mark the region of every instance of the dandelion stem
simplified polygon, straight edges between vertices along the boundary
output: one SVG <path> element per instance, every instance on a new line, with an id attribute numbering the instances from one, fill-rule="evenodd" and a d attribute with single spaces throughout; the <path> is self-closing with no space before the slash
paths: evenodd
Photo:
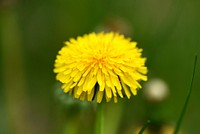
<path id="1" fill-rule="evenodd" d="M 193 70 L 192 81 L 191 79 L 190 87 L 188 91 L 187 97 L 185 101 L 185 103 L 183 107 L 182 111 L 179 118 L 175 129 L 174 134 L 178 134 L 179 129 L 184 116 L 186 109 L 187 108 L 190 97 L 192 90 L 193 84 L 195 73 L 197 60 L 197 56 L 196 54 L 195 58 Z"/>
<path id="2" fill-rule="evenodd" d="M 147 121 L 143 127 L 141 129 L 138 134 L 142 134 L 147 127 L 148 127 L 151 122 L 152 121 L 148 120 Z"/>
<path id="3" fill-rule="evenodd" d="M 101 103 L 99 105 L 98 103 L 97 110 L 96 123 L 96 127 L 95 134 L 104 134 L 104 106 L 103 105 L 105 104 Z"/>

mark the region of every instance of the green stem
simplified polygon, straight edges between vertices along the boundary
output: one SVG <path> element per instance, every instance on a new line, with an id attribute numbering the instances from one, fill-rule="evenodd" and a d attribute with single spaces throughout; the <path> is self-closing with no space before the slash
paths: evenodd
<path id="1" fill-rule="evenodd" d="M 104 134 L 104 106 L 103 105 L 105 104 L 101 103 L 99 104 L 98 104 L 97 108 L 96 123 L 96 127 L 95 134 Z"/>
<path id="2" fill-rule="evenodd" d="M 138 134 L 142 134 L 147 127 L 148 127 L 151 122 L 152 121 L 148 120 L 147 121 L 143 127 L 141 129 Z"/>
<path id="3" fill-rule="evenodd" d="M 179 129 L 184 116 L 186 109 L 187 108 L 190 97 L 192 90 L 193 84 L 195 73 L 197 60 L 197 56 L 196 54 L 195 58 L 193 72 L 192 78 L 189 90 L 187 96 L 186 101 L 185 99 L 185 103 L 180 116 L 177 123 L 174 133 L 174 134 L 178 134 Z"/>

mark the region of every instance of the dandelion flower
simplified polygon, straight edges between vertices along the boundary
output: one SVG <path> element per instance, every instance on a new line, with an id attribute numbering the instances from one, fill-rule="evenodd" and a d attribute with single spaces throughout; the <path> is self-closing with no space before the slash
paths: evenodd
<path id="1" fill-rule="evenodd" d="M 137 92 L 137 89 L 142 88 L 138 81 L 146 81 L 147 79 L 146 72 L 147 74 L 147 68 L 145 67 L 145 63 L 146 59 L 141 56 L 142 49 L 136 47 L 137 42 L 132 42 L 129 38 L 125 38 L 124 36 L 117 33 L 109 32 L 111 33 L 93 33 L 85 35 L 76 39 L 71 39 L 65 42 L 65 46 L 60 50 L 56 58 L 54 72 L 57 73 L 56 79 L 62 83 L 62 88 L 65 93 L 70 93 L 73 97 L 82 100 L 86 100 L 91 101 L 96 98 L 97 103 L 101 103 L 102 99 L 105 98 L 107 102 L 114 98 L 114 102 L 117 102 L 117 98 L 119 97 L 123 98 L 125 96 L 130 99 L 131 93 L 136 96 Z"/>

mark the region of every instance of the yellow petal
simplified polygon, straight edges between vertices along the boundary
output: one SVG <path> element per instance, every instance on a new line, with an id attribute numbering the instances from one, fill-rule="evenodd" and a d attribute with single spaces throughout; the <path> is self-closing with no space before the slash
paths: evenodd
<path id="1" fill-rule="evenodd" d="M 106 102 L 108 102 L 112 99 L 111 98 L 110 99 L 107 95 L 106 98 Z"/>
<path id="2" fill-rule="evenodd" d="M 55 73 L 62 72 L 66 70 L 66 66 L 61 66 L 59 67 L 58 67 L 53 70 Z"/>
<path id="3" fill-rule="evenodd" d="M 105 75 L 109 75 L 108 74 L 106 67 L 102 67 L 102 71 Z"/>
<path id="4" fill-rule="evenodd" d="M 95 77 L 91 78 L 91 79 L 88 83 L 86 88 L 88 89 L 88 90 L 89 95 L 91 91 L 94 87 L 96 83 L 97 82 L 96 77 Z"/>
<path id="5" fill-rule="evenodd" d="M 79 71 L 83 71 L 86 67 L 87 66 L 83 64 L 79 64 L 77 67 Z"/>
<path id="6" fill-rule="evenodd" d="M 90 90 L 86 87 L 90 87 L 90 80 L 91 82 L 93 75 L 92 77 L 92 72 L 91 72 L 86 76 L 83 86 L 83 91 L 87 91 Z"/>
<path id="7" fill-rule="evenodd" d="M 71 77 L 75 77 L 79 72 L 79 71 L 80 70 L 76 69 L 72 71 L 70 75 Z"/>
<path id="8" fill-rule="evenodd" d="M 98 91 L 97 96 L 97 103 L 101 103 L 103 97 L 103 93 L 105 92 L 101 91 Z"/>
<path id="9" fill-rule="evenodd" d="M 65 75 L 70 74 L 72 71 L 71 67 L 70 69 L 66 69 L 63 73 Z"/>
<path id="10" fill-rule="evenodd" d="M 114 103 L 117 103 L 117 98 L 118 97 L 114 96 Z"/>
<path id="11" fill-rule="evenodd" d="M 79 97 L 83 91 L 83 86 L 81 86 L 77 88 L 77 91 L 76 93 Z"/>
<path id="12" fill-rule="evenodd" d="M 85 77 L 82 77 L 79 82 L 78 85 L 78 86 L 82 86 L 85 81 Z"/>
<path id="13" fill-rule="evenodd" d="M 100 88 L 99 89 L 100 91 L 104 91 L 105 85 L 105 80 L 104 76 L 101 71 L 100 68 L 97 73 L 97 81 L 99 85 Z"/>
<path id="14" fill-rule="evenodd" d="M 117 90 L 118 93 L 121 98 L 123 98 L 123 95 L 121 90 Z"/>
<path id="15" fill-rule="evenodd" d="M 95 92 L 94 88 L 93 88 L 90 93 L 90 94 L 87 95 L 87 97 L 88 101 L 92 101 L 92 100 L 94 96 L 94 90 Z"/>
<path id="16" fill-rule="evenodd" d="M 91 69 L 91 65 L 90 68 L 89 66 L 83 75 L 84 78 L 90 71 Z"/>
<path id="17" fill-rule="evenodd" d="M 85 100 L 86 94 L 87 93 L 83 92 L 82 93 L 80 96 L 80 100 L 83 100 L 81 101 Z"/>
<path id="18" fill-rule="evenodd" d="M 104 83 L 101 70 L 99 69 L 97 73 L 97 80 L 100 86 L 101 84 L 102 86 L 103 81 Z"/>
<path id="19" fill-rule="evenodd" d="M 114 86 L 116 86 L 117 89 L 120 90 L 122 89 L 120 82 L 118 78 L 119 77 L 110 76 L 111 82 L 112 82 Z"/>
<path id="20" fill-rule="evenodd" d="M 131 87 L 130 89 L 133 94 L 133 95 L 137 95 L 137 90 Z"/>
<path id="21" fill-rule="evenodd" d="M 100 88 L 99 89 L 100 91 L 104 91 L 105 87 L 105 82 L 103 82 L 102 85 L 99 85 Z"/>
<path id="22" fill-rule="evenodd" d="M 122 76 L 124 75 L 121 70 L 116 67 L 115 66 L 114 71 L 117 75 Z"/>
<path id="23" fill-rule="evenodd" d="M 82 73 L 78 73 L 73 79 L 74 82 L 78 82 L 80 79 L 82 75 Z"/>
<path id="24" fill-rule="evenodd" d="M 70 87 L 70 89 L 74 88 L 77 84 L 78 83 L 73 83 Z"/>
<path id="25" fill-rule="evenodd" d="M 114 86 L 111 81 L 110 78 L 110 76 L 105 76 L 106 85 L 109 87 L 114 87 Z"/>
<path id="26" fill-rule="evenodd" d="M 106 94 L 107 97 L 109 98 L 113 97 L 112 96 L 111 88 L 110 88 L 106 86 L 105 88 Z"/>
<path id="27" fill-rule="evenodd" d="M 73 83 L 73 81 L 69 82 L 71 83 L 66 84 L 66 88 L 65 86 L 64 91 L 66 93 L 70 91 L 72 89 L 70 88 Z"/>
<path id="28" fill-rule="evenodd" d="M 127 86 L 122 82 L 122 86 L 127 97 L 129 99 L 131 95 Z"/>

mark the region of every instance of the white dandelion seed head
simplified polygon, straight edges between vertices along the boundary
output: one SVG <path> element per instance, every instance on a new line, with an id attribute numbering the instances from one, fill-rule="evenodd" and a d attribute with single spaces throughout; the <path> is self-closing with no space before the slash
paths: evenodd
<path id="1" fill-rule="evenodd" d="M 169 94 L 169 89 L 167 83 L 163 80 L 159 78 L 153 78 L 155 79 L 151 79 L 145 84 L 144 89 L 144 95 L 146 99 L 150 101 L 154 101 L 159 102 L 165 99 Z"/>

